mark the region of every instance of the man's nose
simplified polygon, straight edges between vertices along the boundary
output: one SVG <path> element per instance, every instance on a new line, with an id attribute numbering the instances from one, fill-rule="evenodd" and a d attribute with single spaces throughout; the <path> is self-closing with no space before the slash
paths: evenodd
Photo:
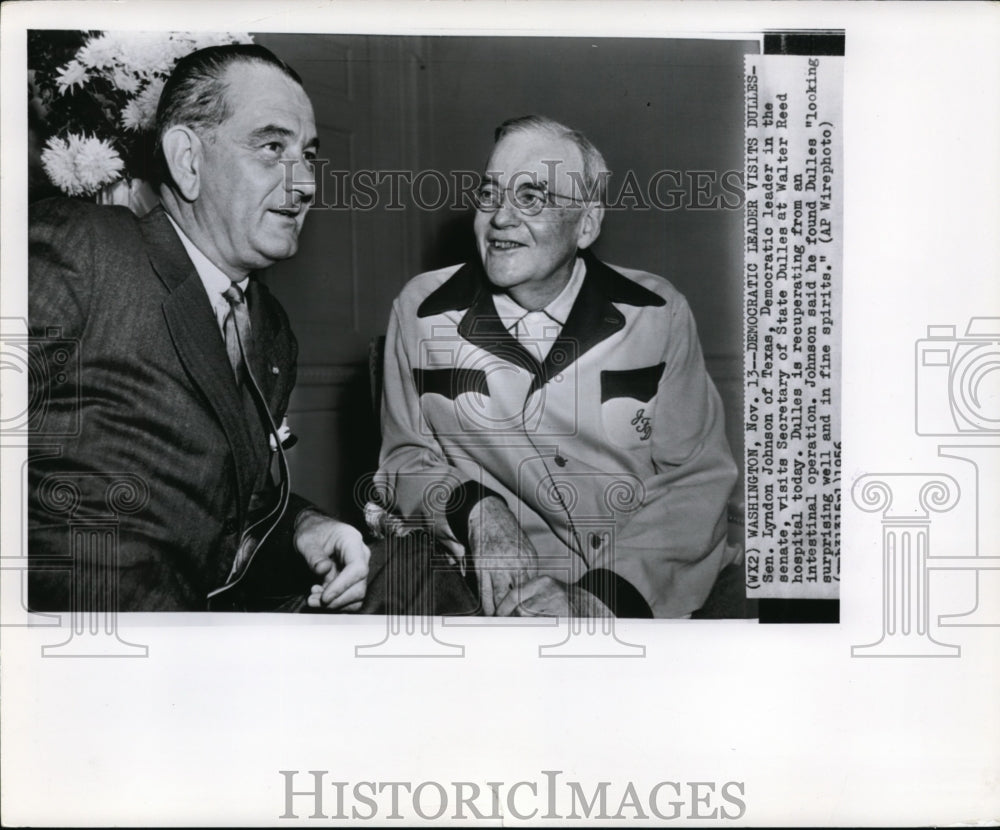
<path id="1" fill-rule="evenodd" d="M 520 223 L 521 219 L 520 213 L 511 203 L 511 198 L 508 193 L 504 193 L 499 208 L 492 214 L 491 224 L 498 228 L 515 226 Z"/>
<path id="2" fill-rule="evenodd" d="M 310 203 L 314 200 L 316 191 L 316 172 L 313 163 L 301 155 L 300 157 L 289 159 L 285 161 L 286 173 L 286 191 L 297 194 L 301 202 Z"/>

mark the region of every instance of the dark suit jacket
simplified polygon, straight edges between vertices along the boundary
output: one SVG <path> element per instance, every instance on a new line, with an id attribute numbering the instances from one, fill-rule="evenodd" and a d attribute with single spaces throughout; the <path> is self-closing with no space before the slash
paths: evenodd
<path id="1" fill-rule="evenodd" d="M 235 382 L 222 338 L 202 282 L 161 207 L 139 220 L 127 209 L 54 198 L 33 205 L 30 217 L 29 321 L 31 340 L 31 445 L 29 459 L 29 604 L 36 609 L 68 609 L 71 584 L 74 609 L 116 606 L 122 610 L 205 610 L 207 593 L 225 583 L 253 502 L 271 497 L 270 451 L 262 419 L 254 416 Z M 276 423 L 283 418 L 294 382 L 297 348 L 286 314 L 267 289 L 252 278 L 246 291 L 258 358 L 255 372 Z M 305 503 L 295 499 L 276 538 L 289 569 L 301 567 L 300 557 L 291 551 L 288 521 Z"/>

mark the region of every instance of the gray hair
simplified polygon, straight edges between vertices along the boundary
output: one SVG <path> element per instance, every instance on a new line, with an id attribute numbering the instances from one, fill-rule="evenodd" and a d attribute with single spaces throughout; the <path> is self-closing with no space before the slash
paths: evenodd
<path id="1" fill-rule="evenodd" d="M 579 150 L 583 160 L 583 186 L 585 190 L 581 197 L 588 201 L 596 200 L 603 204 L 605 200 L 606 180 L 610 173 L 603 156 L 593 143 L 581 132 L 543 115 L 527 115 L 506 120 L 496 128 L 494 136 L 495 143 L 499 143 L 502 138 L 513 133 L 540 131 L 560 139 L 569 139 Z"/>

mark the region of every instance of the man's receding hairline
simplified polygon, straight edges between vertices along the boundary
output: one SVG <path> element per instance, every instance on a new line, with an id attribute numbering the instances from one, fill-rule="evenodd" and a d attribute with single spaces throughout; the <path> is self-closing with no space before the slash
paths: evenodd
<path id="1" fill-rule="evenodd" d="M 221 108 L 224 115 L 218 122 L 200 131 L 212 141 L 216 140 L 216 133 L 224 124 L 235 116 L 235 110 L 231 98 L 233 86 L 233 79 L 231 75 L 242 65 L 259 67 L 271 70 L 301 91 L 311 106 L 311 102 L 301 83 L 277 66 L 254 56 L 239 56 L 224 67 L 222 72 L 218 77 L 218 81 L 223 86 Z M 169 126 L 189 126 L 178 122 Z"/>
<path id="2" fill-rule="evenodd" d="M 597 201 L 603 203 L 605 198 L 606 178 L 610 173 L 603 155 L 593 142 L 582 132 L 548 116 L 534 114 L 506 120 L 494 130 L 494 151 L 504 138 L 521 133 L 531 135 L 548 136 L 568 142 L 576 147 L 582 166 L 579 173 L 588 194 L 593 193 L 597 196 Z M 571 171 L 567 174 L 575 180 L 577 171 Z M 569 168 L 570 163 L 564 159 L 563 163 Z"/>
<path id="3" fill-rule="evenodd" d="M 308 100 L 303 85 L 280 68 L 254 56 L 239 56 L 224 67 L 219 79 L 225 89 L 225 94 L 229 94 L 233 85 L 234 75 L 236 78 L 243 77 L 236 72 L 241 67 L 257 67 L 271 71 L 302 92 Z"/>
<path id="4" fill-rule="evenodd" d="M 533 133 L 544 135 L 559 141 L 570 147 L 576 152 L 579 165 L 579 172 L 584 175 L 586 163 L 583 151 L 571 136 L 559 133 L 542 125 L 532 125 L 508 131 L 495 142 L 490 157 L 490 161 L 499 146 L 506 140 L 521 135 L 527 135 Z M 538 162 L 544 165 L 548 162 L 569 166 L 568 159 L 546 158 L 551 155 L 543 153 Z M 486 172 L 490 172 L 490 167 L 488 163 Z"/>
<path id="5" fill-rule="evenodd" d="M 304 87 L 302 83 L 294 77 L 290 75 L 280 67 L 272 63 L 270 63 L 258 56 L 252 55 L 240 55 L 233 58 L 223 69 L 222 75 L 219 79 L 224 79 L 230 73 L 234 71 L 241 66 L 251 66 L 258 67 L 270 70 L 286 80 L 294 86 L 304 91 Z"/>

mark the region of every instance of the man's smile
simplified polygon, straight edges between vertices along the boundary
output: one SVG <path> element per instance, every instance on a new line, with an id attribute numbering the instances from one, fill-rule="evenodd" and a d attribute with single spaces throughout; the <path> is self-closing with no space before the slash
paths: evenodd
<path id="1" fill-rule="evenodd" d="M 490 250 L 497 251 L 502 251 L 511 250 L 526 246 L 522 243 L 510 240 L 489 239 L 488 244 Z"/>

